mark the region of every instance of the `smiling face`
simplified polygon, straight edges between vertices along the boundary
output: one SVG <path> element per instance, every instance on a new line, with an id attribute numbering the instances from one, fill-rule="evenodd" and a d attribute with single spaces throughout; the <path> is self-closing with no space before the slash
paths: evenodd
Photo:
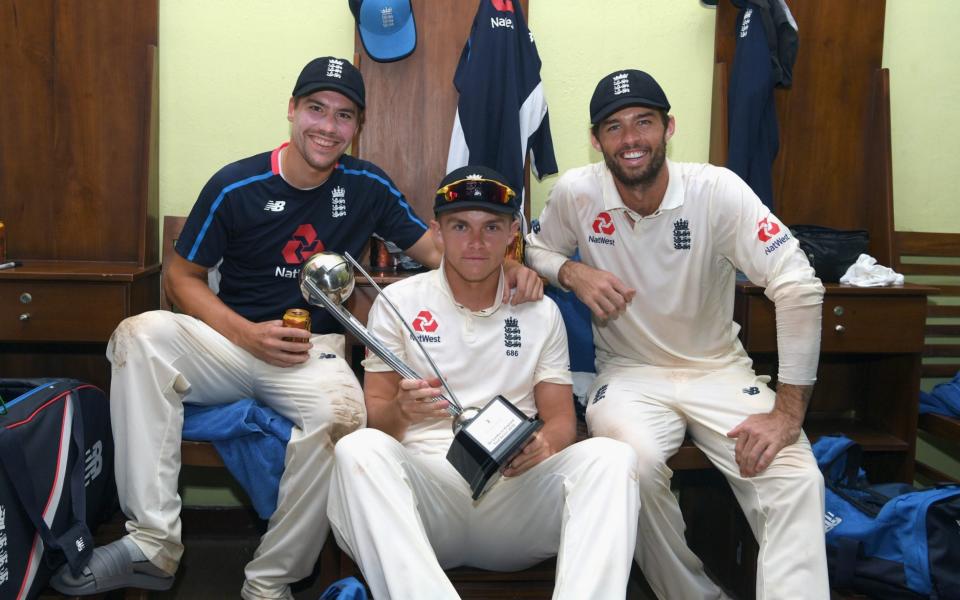
<path id="1" fill-rule="evenodd" d="M 660 174 L 664 166 L 667 142 L 673 134 L 675 125 L 673 117 L 669 117 L 665 123 L 659 111 L 648 107 L 632 106 L 617 111 L 598 124 L 591 136 L 591 141 L 594 148 L 602 153 L 605 162 L 615 178 L 622 184 L 629 187 L 645 186 L 654 182 Z"/>
<path id="2" fill-rule="evenodd" d="M 431 223 L 435 234 L 442 243 L 446 274 L 452 288 L 456 288 L 458 283 L 477 284 L 487 282 L 496 287 L 507 247 L 514 237 L 519 228 L 519 223 L 510 215 L 479 210 L 465 210 L 440 214 L 438 220 Z"/>
<path id="3" fill-rule="evenodd" d="M 300 185 L 325 181 L 339 159 L 349 146 L 359 126 L 360 111 L 356 104 L 345 96 L 335 91 L 322 90 L 303 97 L 291 98 L 288 108 L 288 121 L 292 123 L 290 150 L 285 157 L 284 175 L 292 177 Z"/>

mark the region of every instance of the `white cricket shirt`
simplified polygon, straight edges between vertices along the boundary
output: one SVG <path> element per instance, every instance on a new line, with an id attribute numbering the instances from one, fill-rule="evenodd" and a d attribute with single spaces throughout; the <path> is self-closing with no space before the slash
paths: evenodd
<path id="1" fill-rule="evenodd" d="M 602 162 L 567 171 L 553 188 L 540 219 L 540 230 L 527 236 L 527 262 L 556 285 L 558 268 L 579 248 L 583 263 L 613 273 L 638 292 L 625 313 L 607 322 L 593 320 L 598 370 L 619 366 L 653 365 L 666 367 L 715 369 L 737 362 L 751 364 L 738 339 L 739 326 L 732 321 L 736 268 L 742 271 L 776 303 L 781 382 L 810 385 L 815 379 L 820 337 L 820 316 L 823 288 L 795 238 L 738 176 L 726 169 L 706 164 L 667 162 L 669 184 L 659 209 L 645 218 L 624 206 L 609 169 Z"/>
<path id="2" fill-rule="evenodd" d="M 482 407 L 496 395 L 502 395 L 530 417 L 537 413 L 533 391 L 534 386 L 541 381 L 562 384 L 571 384 L 566 335 L 559 309 L 549 298 L 516 306 L 501 303 L 503 280 L 502 272 L 494 306 L 475 312 L 454 301 L 441 264 L 439 269 L 413 276 L 384 288 L 384 293 L 397 307 L 439 369 L 463 407 Z M 383 298 L 378 297 L 373 304 L 368 319 L 368 330 L 424 379 L 434 377 L 431 367 Z M 402 443 L 414 452 L 445 453 L 453 438 L 450 419 L 426 421 L 409 426 Z M 369 351 L 363 365 L 367 371 L 388 371 L 392 370 L 378 357 Z"/>

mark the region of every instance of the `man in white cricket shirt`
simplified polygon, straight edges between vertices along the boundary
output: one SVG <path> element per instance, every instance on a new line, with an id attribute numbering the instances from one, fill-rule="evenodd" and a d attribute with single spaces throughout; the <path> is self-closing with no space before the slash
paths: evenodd
<path id="1" fill-rule="evenodd" d="M 518 230 L 518 198 L 500 174 L 484 167 L 463 167 L 446 175 L 437 194 L 432 228 L 444 251 L 441 268 L 393 284 L 384 291 L 414 330 L 463 407 L 482 407 L 499 393 L 529 416 L 537 413 L 545 425 L 503 471 L 503 476 L 477 501 L 472 501 L 470 486 L 444 457 L 454 437 L 446 400 L 431 400 L 444 393 L 426 359 L 382 297 L 373 302 L 367 328 L 425 380 L 403 379 L 372 354 L 365 361 L 364 390 L 369 426 L 338 441 L 328 513 L 339 544 L 357 561 L 376 599 L 458 598 L 443 569 L 466 565 L 503 572 L 522 569 L 557 555 L 555 599 L 624 598 L 635 544 L 638 494 L 635 452 L 626 444 L 602 437 L 575 444 L 575 424 L 565 330 L 557 307 L 550 299 L 514 306 L 501 301 L 504 282 L 502 266 L 506 249 Z"/>
<path id="2" fill-rule="evenodd" d="M 528 236 L 527 263 L 553 283 L 572 290 L 592 310 L 598 376 L 591 391 L 586 416 L 591 435 L 623 440 L 634 447 L 640 459 L 641 508 L 636 559 L 659 598 L 682 599 L 716 598 L 723 596 L 684 541 L 684 525 L 676 498 L 670 491 L 671 470 L 665 465 L 688 434 L 729 481 L 759 543 L 756 598 L 829 598 L 823 530 L 823 483 L 807 439 L 801 428 L 817 370 L 823 288 L 795 239 L 741 179 L 728 170 L 708 165 L 666 161 L 666 144 L 676 129 L 664 91 L 648 73 L 625 69 L 601 78 L 590 103 L 591 141 L 605 161 L 567 171 L 554 186 L 540 220 L 540 230 Z M 737 336 L 739 328 L 732 320 L 736 269 L 761 286 L 776 308 L 779 369 L 776 393 L 766 386 L 768 378 L 757 376 Z M 583 262 L 567 260 L 578 248 Z"/>

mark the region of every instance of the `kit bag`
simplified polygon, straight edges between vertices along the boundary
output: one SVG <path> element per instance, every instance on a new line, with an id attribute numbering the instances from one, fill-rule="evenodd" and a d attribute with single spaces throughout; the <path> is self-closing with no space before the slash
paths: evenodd
<path id="1" fill-rule="evenodd" d="M 117 499 L 113 465 L 113 445 L 107 399 L 99 388 L 70 379 L 21 380 L 0 379 L 0 498 L 0 600 L 36 598 L 45 587 L 52 573 L 66 562 L 77 575 L 89 560 L 94 546 L 91 531 L 117 509 Z"/>
<path id="2" fill-rule="evenodd" d="M 869 484 L 860 465 L 861 448 L 845 436 L 824 436 L 814 444 L 813 450 L 825 480 L 825 523 L 828 565 L 831 587 L 886 599 L 930 598 L 940 600 L 960 600 L 960 573 L 957 568 L 960 557 L 960 486 L 946 486 L 917 490 L 907 483 Z"/>
<path id="3" fill-rule="evenodd" d="M 860 255 L 868 253 L 869 247 L 869 233 L 864 230 L 839 230 L 817 225 L 793 225 L 789 229 L 799 243 L 802 250 L 806 255 L 817 276 L 824 282 L 837 283 L 851 265 L 855 263 Z"/>

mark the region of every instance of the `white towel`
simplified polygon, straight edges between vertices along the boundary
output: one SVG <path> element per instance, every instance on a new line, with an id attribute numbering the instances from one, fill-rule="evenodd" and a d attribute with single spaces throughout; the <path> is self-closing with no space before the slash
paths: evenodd
<path id="1" fill-rule="evenodd" d="M 863 287 L 873 287 L 891 285 L 901 285 L 905 282 L 903 275 L 886 266 L 879 265 L 874 257 L 861 253 L 856 262 L 849 267 L 846 272 L 840 279 L 839 283 Z"/>

